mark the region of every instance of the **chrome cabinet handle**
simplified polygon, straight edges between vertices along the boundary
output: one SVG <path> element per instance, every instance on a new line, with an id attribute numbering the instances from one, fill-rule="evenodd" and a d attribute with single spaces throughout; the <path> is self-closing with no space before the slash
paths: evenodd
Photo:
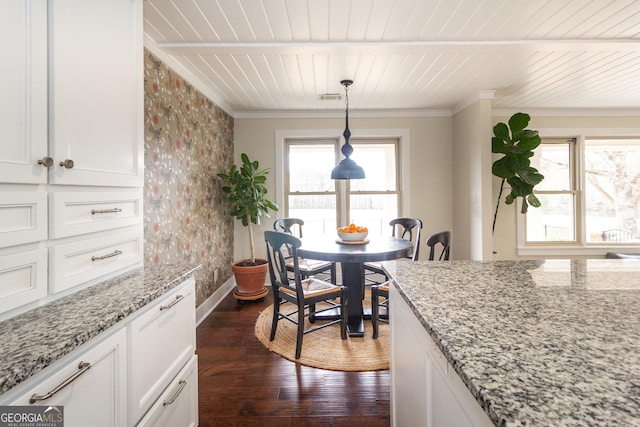
<path id="1" fill-rule="evenodd" d="M 66 160 L 60 162 L 59 165 L 64 167 L 68 169 L 72 169 L 74 166 L 74 161 L 70 159 L 66 159 Z"/>
<path id="2" fill-rule="evenodd" d="M 169 405 L 175 402 L 175 401 L 179 396 L 185 387 L 187 383 L 185 380 L 180 380 L 179 383 L 180 385 L 178 389 L 174 395 L 169 399 L 163 402 L 163 406 Z"/>
<path id="3" fill-rule="evenodd" d="M 100 210 L 92 209 L 91 212 L 92 215 L 99 214 L 113 213 L 117 213 L 122 212 L 122 209 L 120 208 L 111 208 L 113 209 L 108 209 Z"/>
<path id="4" fill-rule="evenodd" d="M 48 156 L 46 156 L 41 159 L 37 161 L 38 164 L 48 168 L 52 166 L 54 162 L 53 158 Z"/>
<path id="5" fill-rule="evenodd" d="M 102 260 L 113 257 L 119 255 L 123 254 L 123 252 L 119 250 L 115 250 L 114 252 L 106 255 L 98 256 L 92 256 L 91 259 L 93 261 Z"/>
<path id="6" fill-rule="evenodd" d="M 50 398 L 56 394 L 83 374 L 91 368 L 91 364 L 87 362 L 83 362 L 81 361 L 78 366 L 79 371 L 78 371 L 69 377 L 52 390 L 44 395 L 39 395 L 35 393 L 30 397 L 29 401 L 30 405 L 36 402 L 45 400 Z"/>
<path id="7" fill-rule="evenodd" d="M 160 306 L 160 311 L 166 310 L 169 309 L 175 305 L 179 302 L 184 298 L 184 296 L 179 294 L 180 295 L 176 295 L 176 299 L 169 304 L 165 306 Z"/>

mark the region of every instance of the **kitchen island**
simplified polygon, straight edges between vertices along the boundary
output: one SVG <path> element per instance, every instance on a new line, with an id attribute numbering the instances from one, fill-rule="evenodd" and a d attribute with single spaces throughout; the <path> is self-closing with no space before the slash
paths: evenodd
<path id="1" fill-rule="evenodd" d="M 547 260 L 543 261 L 445 262 L 385 262 L 383 266 L 395 283 L 391 290 L 391 326 L 392 424 L 398 426 L 409 425 L 430 425 L 581 426 L 640 425 L 640 260 Z"/>

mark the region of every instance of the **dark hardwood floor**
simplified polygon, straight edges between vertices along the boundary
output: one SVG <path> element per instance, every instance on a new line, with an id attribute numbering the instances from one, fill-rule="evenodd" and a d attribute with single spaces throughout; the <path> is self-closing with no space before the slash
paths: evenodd
<path id="1" fill-rule="evenodd" d="M 254 336 L 254 324 L 259 312 L 273 302 L 271 294 L 263 301 L 238 304 L 231 294 L 197 327 L 197 352 L 199 359 L 199 426 L 249 427 L 258 426 L 297 427 L 308 426 L 346 426 L 351 427 L 368 426 L 373 427 L 390 425 L 390 382 L 389 371 L 365 372 L 340 372 L 317 369 L 296 364 L 270 352 Z"/>

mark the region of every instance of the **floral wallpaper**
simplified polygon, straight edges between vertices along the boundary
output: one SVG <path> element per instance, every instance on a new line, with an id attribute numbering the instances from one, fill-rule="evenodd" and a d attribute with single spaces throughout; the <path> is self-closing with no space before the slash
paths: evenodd
<path id="1" fill-rule="evenodd" d="M 196 274 L 196 304 L 200 305 L 232 275 L 231 266 L 233 259 L 233 218 L 223 212 L 225 201 L 216 173 L 228 170 L 233 161 L 233 118 L 196 90 L 186 81 L 145 50 L 144 77 L 145 163 L 144 212 L 145 264 L 173 263 L 178 264 L 202 264 L 203 268 Z M 213 280 L 217 269 L 217 281 Z"/>

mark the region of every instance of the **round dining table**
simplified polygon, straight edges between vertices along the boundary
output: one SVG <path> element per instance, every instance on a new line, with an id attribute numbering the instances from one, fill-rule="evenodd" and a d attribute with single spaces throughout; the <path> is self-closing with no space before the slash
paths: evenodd
<path id="1" fill-rule="evenodd" d="M 337 262 L 341 263 L 342 283 L 347 289 L 348 332 L 350 337 L 364 337 L 364 322 L 365 314 L 362 303 L 364 295 L 365 275 L 364 263 L 369 262 L 390 260 L 407 257 L 411 254 L 413 243 L 405 239 L 394 237 L 386 237 L 378 236 L 370 237 L 367 243 L 356 244 L 343 242 L 336 238 L 326 236 L 322 238 L 301 238 L 302 244 L 298 249 L 298 255 L 304 258 L 317 260 Z M 339 316 L 338 312 L 333 317 Z"/>

